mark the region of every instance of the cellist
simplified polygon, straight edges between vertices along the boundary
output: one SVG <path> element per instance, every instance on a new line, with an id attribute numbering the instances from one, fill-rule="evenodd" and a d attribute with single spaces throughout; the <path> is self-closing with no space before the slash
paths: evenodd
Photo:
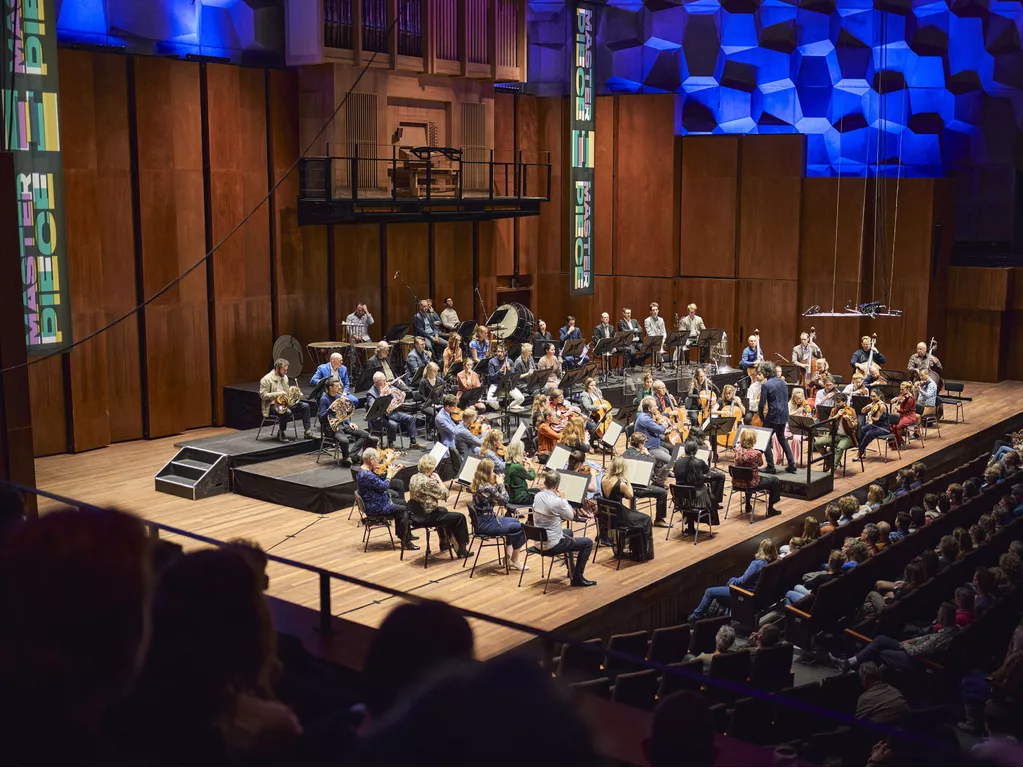
<path id="1" fill-rule="evenodd" d="M 718 444 L 726 448 L 734 445 L 735 431 L 745 415 L 745 409 L 740 401 L 736 396 L 736 391 L 734 385 L 728 384 L 722 388 L 721 398 L 711 411 L 713 416 L 734 417 L 734 424 L 728 434 L 718 434 Z"/>
<path id="2" fill-rule="evenodd" d="M 612 419 L 612 408 L 610 403 L 605 399 L 594 378 L 588 376 L 583 383 L 584 389 L 580 397 L 580 405 L 588 421 L 592 422 L 595 426 L 593 433 L 597 438 L 602 437 L 608 425 Z"/>
<path id="3" fill-rule="evenodd" d="M 848 396 L 844 393 L 837 393 L 834 398 L 835 404 L 830 413 L 830 418 L 838 418 L 837 430 L 835 434 L 834 455 L 834 467 L 841 466 L 845 451 L 857 446 L 857 416 L 854 409 L 849 405 Z M 832 447 L 832 435 L 830 431 L 828 433 L 816 438 L 813 443 L 814 449 L 823 454 L 826 448 Z M 831 465 L 825 461 L 824 471 L 831 471 Z"/>

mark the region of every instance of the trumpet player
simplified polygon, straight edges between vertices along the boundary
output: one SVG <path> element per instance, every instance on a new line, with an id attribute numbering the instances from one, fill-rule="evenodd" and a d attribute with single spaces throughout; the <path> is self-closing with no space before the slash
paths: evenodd
<path id="1" fill-rule="evenodd" d="M 261 378 L 259 390 L 262 406 L 262 414 L 264 418 L 272 418 L 271 414 L 276 415 L 278 422 L 278 439 L 282 442 L 287 442 L 291 439 L 286 436 L 286 428 L 294 416 L 301 418 L 304 426 L 304 437 L 312 440 L 315 436 L 312 431 L 310 409 L 309 404 L 301 399 L 291 405 L 279 404 L 275 402 L 283 394 L 283 400 L 289 397 L 290 388 L 288 376 L 289 362 L 282 357 L 275 361 L 273 370 Z"/>

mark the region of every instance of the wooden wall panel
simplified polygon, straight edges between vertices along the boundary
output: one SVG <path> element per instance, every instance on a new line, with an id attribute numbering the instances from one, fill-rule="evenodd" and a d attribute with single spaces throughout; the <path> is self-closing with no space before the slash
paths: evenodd
<path id="1" fill-rule="evenodd" d="M 395 272 L 399 271 L 403 279 L 420 299 L 429 298 L 428 224 L 394 224 L 386 226 L 387 271 L 385 278 L 388 282 L 388 321 L 391 325 L 403 322 L 412 323 L 417 308 L 412 297 L 400 280 L 394 279 Z M 442 307 L 437 305 L 438 313 Z"/>
<path id="2" fill-rule="evenodd" d="M 799 288 L 796 308 L 797 314 L 814 305 L 819 305 L 823 311 L 842 311 L 847 301 L 856 301 L 860 284 L 860 269 L 869 255 L 862 254 L 865 217 L 863 208 L 865 179 L 805 178 L 803 182 L 803 208 L 799 266 Z M 855 318 L 800 318 L 799 331 L 809 331 L 812 326 L 817 330 L 817 342 L 834 371 L 847 379 L 851 372 L 847 361 L 857 347 L 861 336 L 860 321 Z"/>
<path id="3" fill-rule="evenodd" d="M 334 288 L 338 322 L 342 322 L 355 308 L 358 303 L 365 303 L 376 321 L 370 328 L 372 338 L 381 338 L 387 331 L 384 321 L 384 309 L 381 304 L 380 282 L 381 270 L 380 245 L 380 225 L 374 224 L 334 226 L 334 265 L 336 280 Z M 393 287 L 389 285 L 389 292 L 394 291 Z"/>
<path id="4" fill-rule="evenodd" d="M 732 278 L 736 276 L 736 220 L 738 200 L 738 174 L 739 136 L 686 136 L 681 141 L 681 193 L 679 274 Z"/>
<path id="5" fill-rule="evenodd" d="M 140 56 L 135 62 L 142 242 L 143 282 L 146 298 L 154 295 L 205 254 L 199 69 L 196 63 Z M 208 322 L 205 271 L 200 267 L 154 301 L 146 310 L 146 336 L 150 437 L 162 436 L 211 423 Z"/>
<path id="6" fill-rule="evenodd" d="M 61 356 L 56 356 L 33 364 L 28 367 L 28 379 L 29 389 L 26 395 L 30 400 L 34 454 L 38 457 L 66 452 L 69 448 L 66 431 L 66 407 Z"/>
<path id="7" fill-rule="evenodd" d="M 629 276 L 615 276 L 615 300 L 619 319 L 622 308 L 629 307 L 632 311 L 632 316 L 642 322 L 649 314 L 649 304 L 656 301 L 659 305 L 661 316 L 666 318 L 666 325 L 670 326 L 675 310 L 673 304 L 674 281 L 669 278 L 660 278 L 654 279 Z"/>
<path id="8" fill-rule="evenodd" d="M 697 304 L 697 312 L 703 318 L 707 328 L 723 328 L 729 336 L 729 350 L 732 355 L 732 366 L 737 364 L 735 347 L 739 332 L 736 313 L 737 305 L 737 281 L 730 279 L 690 278 L 682 277 L 675 280 L 674 305 L 673 314 L 677 312 L 681 318 L 689 303 Z M 673 316 L 668 319 L 673 321 Z"/>
<path id="9" fill-rule="evenodd" d="M 1010 293 L 1014 283 L 1016 272 L 1023 272 L 1021 269 L 1005 268 L 952 267 L 948 274 L 949 294 L 947 305 L 949 309 L 971 309 L 993 311 L 1004 311 L 1010 307 Z"/>
<path id="10" fill-rule="evenodd" d="M 264 70 L 212 64 L 207 67 L 208 104 L 215 106 L 209 110 L 210 182 L 213 244 L 217 244 L 255 209 L 255 214 L 217 250 L 213 258 L 215 317 L 214 335 L 218 415 L 223 416 L 223 386 L 258 380 L 269 369 L 273 346 L 270 289 L 269 205 L 260 203 L 267 193 L 266 87 Z"/>
<path id="11" fill-rule="evenodd" d="M 537 107 L 538 149 L 551 152 L 551 199 L 549 204 L 543 205 L 536 220 L 537 234 L 537 275 L 568 270 L 568 253 L 565 229 L 568 213 L 563 198 L 568 160 L 563 151 L 567 121 L 567 99 L 539 99 Z"/>
<path id="12" fill-rule="evenodd" d="M 549 148 L 541 145 L 539 132 L 538 101 L 536 97 L 521 94 L 516 96 L 517 137 L 518 147 L 528 161 L 539 162 L 540 152 Z M 526 217 L 516 220 L 518 234 L 519 270 L 521 274 L 537 274 L 539 245 L 539 217 Z"/>
<path id="13" fill-rule="evenodd" d="M 616 167 L 615 149 L 617 144 L 617 108 L 614 96 L 601 96 L 596 99 L 596 120 L 594 190 L 594 267 L 597 274 L 611 275 L 613 271 L 613 255 L 615 244 L 614 232 L 615 226 L 615 201 L 614 190 Z"/>
<path id="14" fill-rule="evenodd" d="M 938 355 L 943 364 L 943 377 L 948 380 L 999 381 L 1003 376 L 1000 363 L 1005 362 L 1000 352 L 1004 342 L 1002 321 L 1004 313 L 995 311 L 957 308 L 948 310 L 947 343 Z M 1009 365 L 1004 365 L 1005 375 L 1011 378 L 1017 378 L 1008 373 Z M 1015 336 L 1018 343 L 1020 335 L 1009 332 L 1007 337 Z"/>
<path id="15" fill-rule="evenodd" d="M 495 162 L 513 162 L 516 158 L 515 151 L 515 94 L 494 94 L 494 144 Z M 496 273 L 500 275 L 512 275 L 514 271 L 515 219 L 506 219 L 496 222 L 495 243 L 495 257 Z M 495 172 L 500 178 L 495 177 L 495 185 L 503 193 L 505 183 L 513 185 L 513 176 L 495 168 Z"/>
<path id="16" fill-rule="evenodd" d="M 674 212 L 675 150 L 674 119 L 675 99 L 673 95 L 618 96 L 618 148 L 623 160 L 618 164 L 617 181 L 617 226 L 614 270 L 616 274 L 651 276 L 672 276 L 676 271 L 674 256 L 677 251 L 674 237 L 677 227 Z"/>
<path id="17" fill-rule="evenodd" d="M 759 280 L 739 278 L 737 293 L 737 312 L 738 334 L 744 339 L 755 327 L 761 330 L 761 346 L 766 359 L 775 360 L 775 353 L 780 353 L 788 359 L 792 347 L 798 340 L 798 334 L 801 329 L 796 314 L 797 283 L 793 280 Z"/>
<path id="18" fill-rule="evenodd" d="M 738 265 L 740 277 L 795 280 L 798 275 L 800 212 L 805 140 L 802 135 L 746 135 L 740 139 L 740 228 Z"/>
<path id="19" fill-rule="evenodd" d="M 435 306 L 439 312 L 443 307 L 444 297 L 451 296 L 454 300 L 455 308 L 461 320 L 474 319 L 479 313 L 478 303 L 475 296 L 472 275 L 471 247 L 472 243 L 472 224 L 465 222 L 458 223 L 437 223 L 434 227 L 435 273 Z"/>
<path id="20" fill-rule="evenodd" d="M 297 168 L 284 179 L 274 196 L 275 210 L 276 262 L 278 332 L 282 335 L 293 335 L 301 341 L 340 338 L 339 328 L 328 328 L 328 297 L 333 287 L 327 286 L 327 260 L 326 231 L 324 227 L 299 227 L 297 219 L 298 173 Z M 298 74 L 294 71 L 271 70 L 270 75 L 270 145 L 275 182 L 283 176 L 299 156 L 298 91 Z M 338 323 L 352 310 L 338 307 Z"/>
<path id="21" fill-rule="evenodd" d="M 496 294 L 497 285 L 495 267 L 496 251 L 496 231 L 495 222 L 478 222 L 479 274 L 479 289 L 488 312 L 493 312 L 498 305 L 497 292 Z M 470 241 L 470 248 L 465 252 L 472 253 Z"/>

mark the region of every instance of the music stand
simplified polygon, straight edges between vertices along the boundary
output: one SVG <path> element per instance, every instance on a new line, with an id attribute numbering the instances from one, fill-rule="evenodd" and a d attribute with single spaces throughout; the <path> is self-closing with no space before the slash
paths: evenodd
<path id="1" fill-rule="evenodd" d="M 530 375 L 525 385 L 528 391 L 531 395 L 544 388 L 548 379 L 550 374 L 550 368 L 543 370 L 534 370 Z"/>
<path id="2" fill-rule="evenodd" d="M 663 345 L 665 349 L 671 351 L 672 359 L 676 361 L 676 365 L 681 363 L 680 357 L 676 360 L 676 354 L 680 348 L 685 344 L 685 338 L 680 330 L 672 330 L 668 332 Z"/>
<path id="3" fill-rule="evenodd" d="M 711 347 L 722 342 L 724 334 L 724 329 L 718 328 L 705 328 L 699 335 L 695 343 L 689 347 L 696 346 L 700 348 L 700 361 L 705 363 L 704 356 L 704 350 L 707 350 L 707 356 L 709 359 L 709 351 Z"/>
<path id="4" fill-rule="evenodd" d="M 727 435 L 735 425 L 736 416 L 712 416 L 701 428 L 708 437 L 711 447 L 711 454 L 713 462 L 713 466 L 716 467 L 718 460 L 718 456 L 717 449 L 718 445 L 716 437 L 723 432 Z"/>
<path id="5" fill-rule="evenodd" d="M 599 340 L 594 348 L 593 353 L 594 358 L 600 360 L 601 366 L 600 376 L 602 381 L 605 383 L 610 379 L 609 360 L 611 356 L 611 351 L 614 345 L 615 339 L 613 338 L 603 338 Z"/>
<path id="6" fill-rule="evenodd" d="M 893 369 L 882 368 L 881 371 L 882 376 L 889 382 L 901 384 L 902 381 L 911 380 L 914 376 L 908 371 L 901 371 Z"/>
<path id="7" fill-rule="evenodd" d="M 604 468 L 608 453 L 615 456 L 615 447 L 618 440 L 625 430 L 625 425 L 617 420 L 612 420 L 607 426 L 603 435 L 599 438 L 599 442 L 605 447 L 606 451 L 602 452 L 602 468 Z"/>
<path id="8" fill-rule="evenodd" d="M 649 354 L 651 357 L 651 370 L 653 367 L 653 361 L 657 360 L 657 367 L 661 367 L 663 363 L 661 356 L 661 348 L 664 336 L 644 336 L 640 350 L 640 354 Z"/>
<path id="9" fill-rule="evenodd" d="M 789 427 L 793 435 L 799 435 L 803 437 L 804 443 L 808 446 L 807 451 L 807 482 L 809 485 L 812 460 L 811 455 L 816 421 L 813 417 L 797 415 L 789 415 Z"/>
<path id="10" fill-rule="evenodd" d="M 868 406 L 871 402 L 870 396 L 854 395 L 850 397 L 850 404 L 856 413 L 858 418 L 862 416 L 862 409 Z"/>
<path id="11" fill-rule="evenodd" d="M 750 425 L 745 425 L 737 430 L 733 448 L 739 445 L 742 434 L 747 431 L 753 431 L 756 437 L 754 448 L 763 453 L 770 449 L 770 442 L 774 435 L 773 429 L 765 427 L 758 427 Z"/>
<path id="12" fill-rule="evenodd" d="M 418 368 L 409 383 L 412 388 L 417 388 L 425 372 L 426 364 Z M 433 361 L 428 361 L 427 364 L 428 364 Z"/>
<path id="13" fill-rule="evenodd" d="M 449 366 L 447 377 L 449 377 L 453 380 L 457 375 L 457 374 L 463 370 L 464 366 L 464 362 L 460 361 L 451 363 Z"/>
<path id="14" fill-rule="evenodd" d="M 407 335 L 409 330 L 413 325 L 410 323 L 399 323 L 391 326 L 384 338 L 388 343 L 393 345 L 395 342 L 399 341 Z"/>
<path id="15" fill-rule="evenodd" d="M 513 372 L 509 372 L 500 376 L 493 396 L 500 401 L 502 412 L 502 426 L 506 435 L 510 429 L 510 413 L 508 409 L 510 394 L 517 386 L 519 379 L 519 375 Z"/>
<path id="16" fill-rule="evenodd" d="M 482 359 L 473 364 L 473 368 L 474 372 L 481 376 L 487 373 L 487 368 L 489 365 L 490 357 Z"/>
<path id="17" fill-rule="evenodd" d="M 626 425 L 627 425 L 634 421 L 639 408 L 638 404 L 622 405 L 614 419 Z"/>
<path id="18" fill-rule="evenodd" d="M 561 354 L 562 358 L 568 357 L 581 358 L 584 349 L 586 345 L 584 339 L 572 339 L 565 342 Z"/>
<path id="19" fill-rule="evenodd" d="M 483 387 L 466 390 L 459 396 L 459 408 L 462 409 L 474 405 L 482 399 L 484 392 Z"/>
<path id="20" fill-rule="evenodd" d="M 375 371 L 364 367 L 359 373 L 353 393 L 366 392 L 372 387 L 372 379 Z"/>
<path id="21" fill-rule="evenodd" d="M 393 398 L 391 395 L 384 395 L 375 399 L 373 403 L 368 410 L 366 418 L 368 427 L 372 428 L 373 422 L 379 419 L 387 420 L 387 410 Z M 384 433 L 388 433 L 388 426 L 385 422 L 382 429 Z"/>
<path id="22" fill-rule="evenodd" d="M 620 366 L 623 371 L 627 363 L 630 367 L 632 363 L 632 348 L 634 332 L 630 330 L 617 332 L 612 343 L 612 353 L 617 355 L 623 363 Z"/>
<path id="23" fill-rule="evenodd" d="M 782 363 L 780 366 L 782 377 L 786 382 L 801 386 L 803 377 L 804 370 L 801 366 Z"/>

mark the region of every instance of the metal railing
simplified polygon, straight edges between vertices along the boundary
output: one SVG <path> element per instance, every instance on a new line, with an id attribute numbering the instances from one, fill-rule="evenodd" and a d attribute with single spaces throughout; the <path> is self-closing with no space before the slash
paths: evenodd
<path id="1" fill-rule="evenodd" d="M 505 202 L 520 200 L 549 202 L 551 185 L 550 152 L 533 150 L 500 150 L 471 147 L 458 148 L 412 147 L 354 143 L 347 154 L 301 158 L 299 168 L 300 198 L 305 200 L 328 201 L 412 200 L 438 202 L 467 200 Z"/>
<path id="2" fill-rule="evenodd" d="M 827 709 L 776 693 L 769 693 L 745 684 L 710 677 L 603 646 L 599 651 L 603 657 L 639 670 L 655 670 L 662 675 L 674 675 L 697 685 L 726 691 L 737 698 L 748 697 L 757 698 L 776 706 L 791 708 L 815 718 L 833 721 L 836 726 L 843 725 L 875 732 L 879 738 L 889 737 L 930 749 L 942 750 L 948 748 L 926 736 L 890 726 L 863 721 L 844 713 Z M 328 569 L 268 553 L 266 558 L 270 562 L 316 575 L 319 583 L 318 631 L 324 635 L 334 634 L 331 588 L 335 581 L 415 603 L 431 602 L 431 599 Z M 561 633 L 543 630 L 503 618 L 456 606 L 450 606 L 464 618 L 480 621 L 524 634 L 539 642 L 543 648 L 541 663 L 552 675 L 556 648 L 567 646 L 588 647 L 588 642 Z M 159 538 L 161 533 L 180 537 L 214 547 L 223 547 L 229 544 L 211 537 L 139 518 L 153 538 Z M 24 494 L 46 498 L 72 508 L 102 511 L 106 508 L 20 484 L 0 479 L 0 484 L 14 488 Z"/>

